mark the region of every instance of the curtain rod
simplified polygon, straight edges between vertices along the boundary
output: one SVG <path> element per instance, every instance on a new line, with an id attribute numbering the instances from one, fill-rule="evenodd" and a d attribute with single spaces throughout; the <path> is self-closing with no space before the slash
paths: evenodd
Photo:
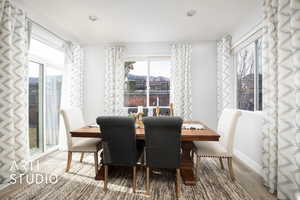
<path id="1" fill-rule="evenodd" d="M 233 44 L 235 45 L 231 48 L 234 49 L 238 47 L 253 36 L 254 35 L 263 30 L 262 29 L 261 27 L 260 29 L 259 29 L 248 35 L 246 36 L 248 37 L 243 37 L 243 39 L 242 39 L 235 44 Z"/>
<path id="2" fill-rule="evenodd" d="M 233 43 L 232 49 L 236 48 L 237 47 L 242 44 L 242 43 L 250 38 L 254 35 L 263 30 L 263 21 L 260 21 L 254 28 L 254 32 L 252 28 L 252 31 L 249 31 L 245 34 L 236 42 L 235 43 L 234 45 Z"/>
<path id="3" fill-rule="evenodd" d="M 48 29 L 42 25 L 34 21 L 28 17 L 26 17 L 29 22 L 31 22 L 31 23 L 36 25 L 48 32 L 50 33 L 59 39 L 67 43 L 68 42 L 70 42 L 66 40 L 60 36 L 53 32 Z"/>

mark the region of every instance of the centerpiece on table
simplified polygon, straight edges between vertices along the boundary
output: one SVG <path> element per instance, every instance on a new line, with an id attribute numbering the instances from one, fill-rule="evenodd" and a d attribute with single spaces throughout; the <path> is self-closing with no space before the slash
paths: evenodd
<path id="1" fill-rule="evenodd" d="M 137 127 L 143 127 L 143 121 L 142 123 L 144 113 L 143 110 L 143 106 L 138 106 L 138 110 L 137 113 L 134 113 L 135 121 Z"/>

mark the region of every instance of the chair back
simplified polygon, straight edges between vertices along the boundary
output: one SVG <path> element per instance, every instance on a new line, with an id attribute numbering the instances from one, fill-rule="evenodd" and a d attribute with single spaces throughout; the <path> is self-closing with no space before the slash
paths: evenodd
<path id="1" fill-rule="evenodd" d="M 234 141 L 237 123 L 238 121 L 239 116 L 240 117 L 241 113 L 240 111 L 233 109 L 224 109 L 220 117 L 218 125 L 218 133 L 221 135 L 220 140 L 221 144 L 226 148 L 227 152 L 229 155 L 233 155 Z"/>
<path id="2" fill-rule="evenodd" d="M 131 166 L 135 166 L 137 158 L 136 141 L 135 124 L 135 120 L 129 117 L 107 116 L 97 117 L 97 123 L 100 127 L 101 132 L 102 136 L 102 146 L 104 155 L 103 160 L 104 164 L 110 165 Z"/>
<path id="3" fill-rule="evenodd" d="M 174 116 L 174 107 L 173 103 L 170 103 L 169 106 L 170 112 L 170 116 Z"/>
<path id="4" fill-rule="evenodd" d="M 181 149 L 181 132 L 183 120 L 179 117 L 145 117 L 143 121 L 145 129 L 146 153 L 146 165 L 152 168 L 179 168 L 181 159 L 180 153 Z"/>
<path id="5" fill-rule="evenodd" d="M 78 107 L 73 107 L 75 108 L 63 109 L 62 108 L 61 112 L 64 122 L 66 133 L 67 142 L 68 148 L 71 148 L 72 146 L 72 138 L 70 132 L 72 130 L 78 129 L 86 125 L 85 121 L 84 121 L 81 109 Z"/>

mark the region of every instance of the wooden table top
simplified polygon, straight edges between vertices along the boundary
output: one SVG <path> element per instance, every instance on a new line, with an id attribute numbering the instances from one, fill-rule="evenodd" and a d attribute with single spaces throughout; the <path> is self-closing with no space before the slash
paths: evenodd
<path id="1" fill-rule="evenodd" d="M 203 124 L 197 121 L 184 121 L 184 123 L 202 124 L 205 128 L 206 129 L 201 129 L 197 130 L 193 129 L 194 130 L 188 129 L 182 129 L 182 133 L 181 138 L 182 141 L 219 141 L 219 139 L 220 135 L 213 130 L 209 128 Z M 99 128 L 97 127 L 90 127 L 86 126 L 79 129 L 70 131 L 72 137 L 84 137 L 95 138 L 101 137 L 101 133 Z M 136 138 L 139 140 L 144 140 L 145 136 L 144 128 L 136 128 Z"/>

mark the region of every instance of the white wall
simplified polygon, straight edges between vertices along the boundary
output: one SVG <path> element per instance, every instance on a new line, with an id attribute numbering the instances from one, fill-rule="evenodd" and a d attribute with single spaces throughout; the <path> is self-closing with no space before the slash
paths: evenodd
<path id="1" fill-rule="evenodd" d="M 84 93 L 84 111 L 85 119 L 87 123 L 95 123 L 97 116 L 103 114 L 104 108 L 104 78 L 105 60 L 104 45 L 98 45 L 96 46 L 88 46 L 84 48 L 85 52 L 84 85 L 85 88 Z"/>
<path id="2" fill-rule="evenodd" d="M 212 128 L 216 130 L 217 124 L 217 98 L 216 73 L 216 42 L 204 42 L 194 43 L 193 45 L 191 62 L 192 70 L 192 85 L 193 115 L 193 119 L 203 122 Z"/>
<path id="3" fill-rule="evenodd" d="M 262 112 L 258 111 L 256 112 L 246 111 L 242 111 L 242 115 L 239 119 L 236 130 L 235 147 L 235 155 L 247 165 L 261 175 L 262 171 L 262 167 L 261 169 L 262 163 L 262 129 L 263 121 Z"/>
<path id="4" fill-rule="evenodd" d="M 126 48 L 126 56 L 133 57 L 138 56 L 136 57 L 143 56 L 170 56 L 170 44 L 166 42 L 161 42 L 157 43 L 133 43 L 125 44 Z"/>
<path id="5" fill-rule="evenodd" d="M 199 120 L 205 123 L 212 128 L 216 128 L 216 43 L 213 41 L 209 42 L 197 42 L 193 44 L 192 57 L 191 61 L 193 78 L 192 86 L 193 116 L 194 120 Z M 97 116 L 103 114 L 104 108 L 104 72 L 105 64 L 104 45 L 98 45 L 96 46 L 86 46 L 85 49 L 85 93 L 85 101 L 84 112 L 87 123 L 94 123 Z M 169 43 L 132 43 L 130 44 L 126 44 L 127 51 L 126 52 L 127 56 L 157 56 L 161 55 L 163 56 L 170 55 L 170 47 Z"/>

